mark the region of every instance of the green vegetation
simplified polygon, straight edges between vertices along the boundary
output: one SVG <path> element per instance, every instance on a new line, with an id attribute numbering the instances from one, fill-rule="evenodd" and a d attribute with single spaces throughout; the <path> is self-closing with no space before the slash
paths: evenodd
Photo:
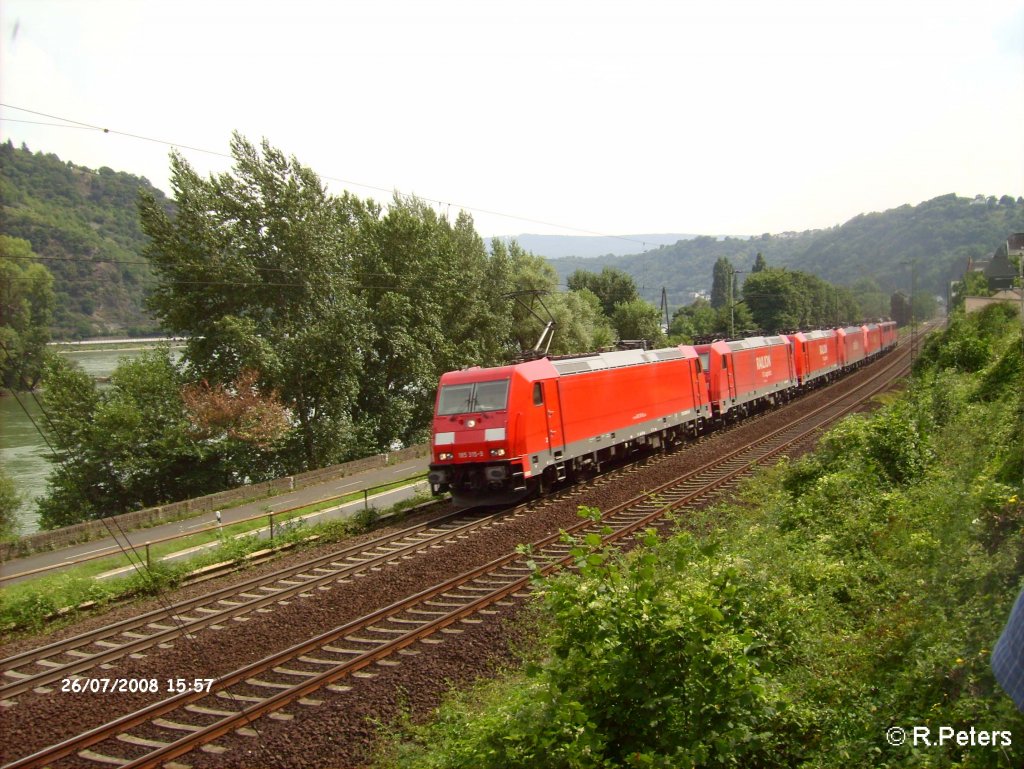
<path id="1" fill-rule="evenodd" d="M 141 256 L 144 240 L 136 208 L 140 189 L 148 192 L 165 207 L 169 206 L 165 196 L 145 179 L 103 168 L 96 171 L 60 161 L 56 155 L 19 149 L 9 141 L 0 145 L 0 206 L 3 234 L 25 240 L 53 273 L 55 298 L 51 333 L 57 338 L 78 338 L 106 334 L 142 334 L 158 332 L 157 326 L 143 308 L 143 295 L 150 282 L 150 271 Z"/>
<path id="2" fill-rule="evenodd" d="M 678 524 L 687 531 L 662 541 L 649 532 L 628 556 L 594 549 L 595 541 L 578 543 L 576 572 L 538 581 L 549 625 L 545 641 L 526 669 L 446 702 L 432 722 L 392 735 L 380 761 L 387 766 L 518 767 L 795 767 L 1013 767 L 1021 764 L 1024 717 L 993 681 L 988 658 L 1024 578 L 1024 414 L 1020 322 L 1004 307 L 960 319 L 926 345 L 911 388 L 871 417 L 853 416 L 828 433 L 815 455 L 776 467 L 747 483 L 736 501 L 703 511 L 687 511 Z M 1012 745 L 937 743 L 941 729 L 1011 732 Z M 888 728 L 930 728 L 933 746 L 887 743 Z"/>
<path id="3" fill-rule="evenodd" d="M 746 277 L 742 287 L 743 302 L 749 307 L 755 326 L 770 333 L 787 330 L 828 327 L 861 320 L 863 313 L 849 290 L 832 285 L 809 273 L 769 267 Z"/>
<path id="4" fill-rule="evenodd" d="M 87 603 L 86 609 L 95 610 L 113 602 L 152 595 L 179 585 L 190 573 L 209 565 L 231 562 L 242 564 L 248 555 L 270 547 L 316 545 L 342 541 L 372 528 L 384 513 L 371 506 L 346 519 L 334 519 L 310 525 L 301 517 L 362 497 L 359 492 L 275 515 L 274 538 L 272 544 L 254 533 L 267 525 L 266 517 L 240 524 L 227 525 L 220 531 L 210 531 L 152 546 L 150 550 L 151 565 L 128 576 L 97 580 L 97 575 L 130 565 L 125 556 L 96 560 L 61 572 L 6 586 L 0 593 L 0 633 L 51 631 L 60 626 L 55 617 L 74 618 L 74 608 Z M 216 541 L 220 544 L 173 563 L 159 561 L 163 556 Z M 389 508 L 385 513 L 398 514 L 428 500 L 427 495 L 416 495 Z M 408 479 L 374 490 L 375 494 L 408 483 Z"/>
<path id="5" fill-rule="evenodd" d="M 262 397 L 249 379 L 233 383 L 234 397 L 220 389 L 189 385 L 165 347 L 122 362 L 111 377 L 109 386 L 99 389 L 87 374 L 56 355 L 49 361 L 42 401 L 48 415 L 45 425 L 56 453 L 47 491 L 38 503 L 40 526 L 45 529 L 134 510 L 286 475 L 274 456 L 274 438 L 285 430 L 281 405 L 270 395 Z"/>
<path id="6" fill-rule="evenodd" d="M 716 336 L 736 337 L 756 333 L 775 334 L 804 329 L 843 325 L 861 320 L 866 314 L 857 297 L 863 297 L 866 307 L 876 308 L 881 302 L 874 283 L 861 283 L 856 294 L 848 289 L 831 285 L 811 274 L 768 266 L 761 256 L 757 271 L 751 271 L 741 288 L 738 284 L 738 273 L 727 258 L 719 258 L 714 265 L 711 301 L 699 298 L 689 305 L 675 310 L 669 330 L 672 341 L 687 343 Z"/>
<path id="7" fill-rule="evenodd" d="M 21 497 L 17 492 L 14 482 L 7 474 L 4 469 L 0 466 L 0 541 L 12 539 L 17 535 L 18 528 L 17 511 L 21 503 Z"/>
<path id="8" fill-rule="evenodd" d="M 471 365 L 495 365 L 534 345 L 549 311 L 558 328 L 551 353 L 585 351 L 614 343 L 614 333 L 597 297 L 588 290 L 557 292 L 557 278 L 545 261 L 510 243 L 495 240 L 489 254 L 465 212 L 453 224 L 419 199 L 396 196 L 387 207 L 349 195 L 331 196 L 313 171 L 265 143 L 258 148 L 236 134 L 232 146 L 233 170 L 203 180 L 177 153 L 170 156 L 176 207 L 171 213 L 162 197 L 143 191 L 140 209 L 155 285 L 148 302 L 166 331 L 189 338 L 178 366 L 163 352 L 122 364 L 106 389 L 96 389 L 83 374 L 55 361 L 49 368 L 45 394 L 46 424 L 57 461 L 39 508 L 41 526 L 49 528 L 321 467 L 423 440 L 429 431 L 434 393 L 441 373 Z M 531 313 L 528 304 L 510 304 L 509 293 L 526 291 L 548 311 Z M 647 316 L 630 313 L 631 331 Z"/>
<path id="9" fill-rule="evenodd" d="M 0 235 L 0 379 L 4 388 L 23 390 L 33 390 L 41 378 L 46 354 L 46 345 L 49 340 L 54 299 L 52 275 L 44 266 L 33 261 L 35 257 L 27 241 Z"/>

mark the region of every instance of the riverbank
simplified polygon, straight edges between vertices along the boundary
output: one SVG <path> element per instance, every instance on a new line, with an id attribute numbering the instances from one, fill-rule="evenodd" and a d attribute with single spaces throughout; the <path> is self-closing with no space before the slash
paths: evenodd
<path id="1" fill-rule="evenodd" d="M 35 501 L 43 494 L 52 465 L 43 432 L 45 418 L 39 405 L 39 391 L 15 394 L 0 393 L 0 461 L 22 499 L 17 515 L 20 535 L 32 534 L 39 530 L 36 520 Z M 132 358 L 163 345 L 170 345 L 173 355 L 178 356 L 187 340 L 183 338 L 149 337 L 133 339 L 123 338 L 50 343 L 50 348 L 67 359 L 73 361 L 97 382 L 106 382 L 122 358 Z"/>

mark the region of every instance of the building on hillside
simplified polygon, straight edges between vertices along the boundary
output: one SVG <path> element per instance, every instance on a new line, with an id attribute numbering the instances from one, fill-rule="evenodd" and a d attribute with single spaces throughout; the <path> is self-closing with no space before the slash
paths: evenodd
<path id="1" fill-rule="evenodd" d="M 996 292 L 1007 289 L 1011 289 L 1018 274 L 1018 267 L 1009 261 L 1009 246 L 1007 241 L 998 248 L 989 262 L 985 269 L 985 276 L 990 290 Z"/>

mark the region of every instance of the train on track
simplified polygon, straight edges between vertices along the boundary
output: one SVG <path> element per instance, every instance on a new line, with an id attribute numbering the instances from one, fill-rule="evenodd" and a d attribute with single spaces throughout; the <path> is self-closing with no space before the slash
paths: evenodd
<path id="1" fill-rule="evenodd" d="M 428 478 L 435 496 L 448 491 L 459 504 L 506 504 L 601 470 L 602 466 L 637 450 L 666 448 L 764 407 L 788 401 L 796 393 L 823 384 L 895 347 L 897 340 L 896 324 L 889 321 L 848 327 L 647 350 L 625 350 L 562 358 L 543 358 L 500 367 L 477 367 L 446 373 L 440 379 L 432 427 L 432 456 Z"/>

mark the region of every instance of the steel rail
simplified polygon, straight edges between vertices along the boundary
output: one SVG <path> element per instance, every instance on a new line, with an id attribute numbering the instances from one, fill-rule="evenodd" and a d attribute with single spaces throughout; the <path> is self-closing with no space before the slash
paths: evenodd
<path id="1" fill-rule="evenodd" d="M 41 647 L 28 650 L 0 661 L 0 670 L 10 678 L 12 671 L 126 633 L 149 627 L 160 622 L 173 623 L 174 627 L 160 629 L 144 638 L 134 638 L 117 646 L 44 671 L 0 686 L 0 698 L 9 698 L 60 679 L 224 621 L 359 572 L 381 565 L 494 522 L 501 514 L 473 518 L 464 523 L 379 555 L 367 556 L 370 551 L 391 547 L 398 542 L 474 515 L 463 509 L 362 544 L 350 546 L 336 552 L 194 598 L 190 599 Z M 181 615 L 260 589 L 273 591 L 203 617 L 181 621 Z M 273 589 L 268 586 L 340 561 L 358 559 L 358 563 L 340 565 L 329 573 L 313 577 L 299 584 Z"/>

